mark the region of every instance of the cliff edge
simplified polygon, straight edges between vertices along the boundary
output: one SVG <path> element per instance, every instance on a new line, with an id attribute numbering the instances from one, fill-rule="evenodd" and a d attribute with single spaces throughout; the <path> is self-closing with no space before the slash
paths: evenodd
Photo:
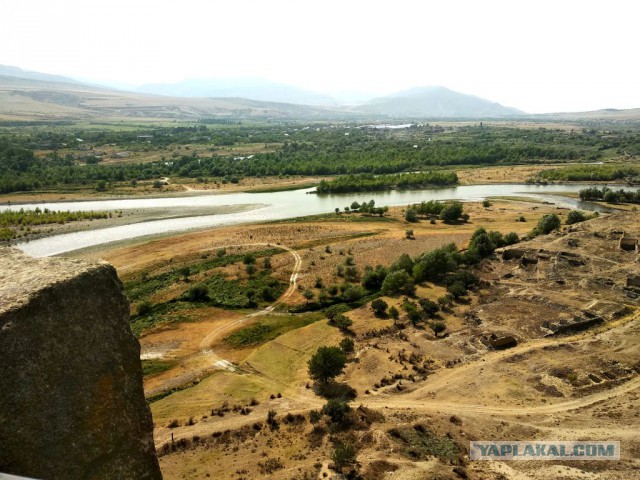
<path id="1" fill-rule="evenodd" d="M 15 249 L 0 249 L 0 472 L 42 479 L 160 479 L 161 475 L 154 447 L 152 418 L 144 397 L 138 342 L 130 330 L 128 302 L 114 268 L 106 263 L 92 263 L 56 258 L 33 259 Z"/>

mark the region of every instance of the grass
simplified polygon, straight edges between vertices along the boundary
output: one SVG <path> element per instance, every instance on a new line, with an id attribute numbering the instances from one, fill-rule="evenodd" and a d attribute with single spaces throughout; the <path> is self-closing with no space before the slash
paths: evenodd
<path id="1" fill-rule="evenodd" d="M 144 377 L 155 375 L 163 372 L 168 370 L 173 367 L 174 363 L 155 359 L 147 359 L 142 361 L 142 368 Z"/>
<path id="2" fill-rule="evenodd" d="M 449 437 L 438 435 L 422 425 L 416 425 L 413 427 L 404 427 L 394 428 L 388 433 L 402 444 L 401 450 L 402 454 L 414 460 L 425 460 L 432 456 L 452 460 L 460 450 L 459 446 Z"/>
<path id="3" fill-rule="evenodd" d="M 398 219 L 389 216 L 369 215 L 363 215 L 359 213 L 346 213 L 342 212 L 339 214 L 331 213 L 311 215 L 279 220 L 265 223 L 275 223 L 279 224 L 294 223 L 321 222 L 369 223 L 370 222 L 398 222 Z"/>
<path id="4" fill-rule="evenodd" d="M 176 268 L 170 271 L 153 276 L 149 276 L 147 272 L 142 272 L 124 283 L 125 290 L 130 300 L 134 302 L 141 300 L 169 287 L 180 280 L 183 276 L 181 269 L 176 264 Z M 193 275 L 213 269 L 213 268 L 222 267 L 240 262 L 244 259 L 244 254 L 238 254 L 236 255 L 225 255 L 221 257 L 212 257 L 192 263 L 180 265 L 180 267 L 189 267 L 189 275 Z M 252 253 L 257 258 L 274 255 L 281 253 L 281 249 L 269 249 Z"/>
<path id="5" fill-rule="evenodd" d="M 268 316 L 262 317 L 255 323 L 239 330 L 226 337 L 225 341 L 232 346 L 237 348 L 258 345 L 269 341 L 289 331 L 309 325 L 323 318 L 323 313 L 311 313 L 293 316 L 288 315 Z"/>

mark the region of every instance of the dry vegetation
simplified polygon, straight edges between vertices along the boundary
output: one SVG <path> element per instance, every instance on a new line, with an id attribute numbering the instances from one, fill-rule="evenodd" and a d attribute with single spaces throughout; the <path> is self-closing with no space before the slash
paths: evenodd
<path id="1" fill-rule="evenodd" d="M 481 280 L 480 287 L 439 313 L 448 330 L 437 338 L 427 325 L 411 326 L 400 306 L 404 297 L 381 297 L 401 311 L 399 322 L 375 316 L 368 303 L 345 314 L 354 322 L 349 331 L 356 348 L 340 380 L 357 390 L 349 430 L 336 429 L 326 417 L 312 418 L 311 410 L 319 410 L 326 402 L 314 393 L 306 362 L 321 345 L 337 345 L 345 335 L 322 319 L 255 346 L 236 348 L 224 340 L 229 334 L 260 322 L 261 316 L 247 316 L 247 312 L 205 308 L 192 311 L 193 319 L 147 332 L 140 339 L 144 356 L 168 363 L 165 370 L 144 379 L 148 395 L 176 388 L 176 392 L 151 403 L 164 478 L 294 479 L 335 477 L 334 446 L 343 441 L 356 448 L 358 472 L 366 479 L 416 478 L 527 479 L 568 478 L 593 479 L 639 478 L 640 441 L 637 435 L 640 376 L 639 288 L 633 286 L 640 271 L 636 253 L 618 249 L 620 231 L 640 235 L 640 215 L 630 211 L 582 223 L 498 251 L 474 270 Z M 348 256 L 361 271 L 365 265 L 388 264 L 402 253 L 417 254 L 454 241 L 463 248 L 476 227 L 527 234 L 544 213 L 555 212 L 564 220 L 567 212 L 553 206 L 503 200 L 487 208 L 469 203 L 470 223 L 457 225 L 404 222 L 401 208 L 389 212 L 393 221 L 347 222 L 328 219 L 225 228 L 177 236 L 103 252 L 102 257 L 115 264 L 124 281 L 142 271 L 153 272 L 186 262 L 224 246 L 235 253 L 263 247 L 245 245 L 255 243 L 294 247 L 302 261 L 296 292 L 285 300 L 288 306 L 305 304 L 300 291 L 308 289 L 318 294 L 317 279 L 326 285 L 342 281 L 335 273 Z M 552 439 L 621 440 L 621 462 L 469 462 L 467 455 L 469 439 L 523 440 Z M 284 251 L 272 256 L 274 275 L 286 282 L 297 267 L 293 254 Z M 444 286 L 427 282 L 418 287 L 417 296 L 436 300 L 444 295 Z M 501 350 L 492 341 L 512 336 L 516 344 Z M 597 319 L 583 327 L 571 324 L 577 319 Z M 413 228 L 416 240 L 406 240 L 405 229 Z M 233 277 L 243 274 L 231 265 L 226 272 Z M 278 309 L 268 315 L 295 318 Z"/>

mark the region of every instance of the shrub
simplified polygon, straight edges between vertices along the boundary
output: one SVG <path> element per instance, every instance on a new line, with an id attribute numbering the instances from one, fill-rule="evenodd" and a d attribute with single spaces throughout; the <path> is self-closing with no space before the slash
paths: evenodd
<path id="1" fill-rule="evenodd" d="M 512 245 L 517 243 L 521 240 L 520 239 L 517 233 L 513 232 L 508 232 L 504 237 L 504 241 L 506 245 Z"/>
<path id="2" fill-rule="evenodd" d="M 357 456 L 356 448 L 352 444 L 348 442 L 344 442 L 337 440 L 335 443 L 333 455 L 332 456 L 333 462 L 337 469 L 340 470 L 345 467 L 349 467 L 355 465 Z"/>
<path id="3" fill-rule="evenodd" d="M 580 211 L 576 210 L 571 210 L 573 211 L 570 211 L 567 217 L 566 222 L 567 225 L 571 225 L 577 223 L 582 222 L 586 220 L 586 216 Z"/>
<path id="4" fill-rule="evenodd" d="M 463 206 L 461 202 L 457 201 L 452 201 L 445 206 L 442 210 L 440 214 L 440 218 L 446 223 L 452 223 L 458 220 L 463 214 Z"/>
<path id="5" fill-rule="evenodd" d="M 418 221 L 418 216 L 416 211 L 412 208 L 408 208 L 405 212 L 405 214 L 404 218 L 407 222 L 411 222 L 414 223 Z"/>
<path id="6" fill-rule="evenodd" d="M 344 353 L 348 355 L 349 354 L 353 353 L 355 348 L 355 344 L 353 340 L 351 338 L 345 337 L 347 338 L 342 339 L 340 343 L 340 347 Z"/>
<path id="7" fill-rule="evenodd" d="M 346 402 L 339 400 L 334 399 L 330 399 L 322 408 L 322 413 L 329 417 L 332 422 L 341 425 L 345 425 L 348 414 L 351 410 L 350 406 Z"/>
<path id="8" fill-rule="evenodd" d="M 533 232 L 534 235 L 548 234 L 553 231 L 559 229 L 561 225 L 561 222 L 557 214 L 546 214 L 541 218 Z"/>
<path id="9" fill-rule="evenodd" d="M 388 305 L 384 300 L 380 299 L 376 299 L 371 302 L 371 307 L 373 310 L 376 316 L 380 317 L 384 317 L 387 309 Z"/>
<path id="10" fill-rule="evenodd" d="M 200 285 L 191 287 L 185 294 L 185 299 L 192 302 L 205 302 L 209 300 L 209 292 L 207 287 L 203 285 Z"/>

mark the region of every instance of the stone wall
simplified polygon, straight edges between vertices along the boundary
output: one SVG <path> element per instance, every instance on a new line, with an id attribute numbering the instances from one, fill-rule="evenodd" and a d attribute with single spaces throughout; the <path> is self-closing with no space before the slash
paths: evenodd
<path id="1" fill-rule="evenodd" d="M 114 268 L 106 263 L 90 263 L 55 258 L 33 259 L 13 249 L 0 249 L 0 472 L 45 479 L 161 479 L 154 445 L 152 420 L 143 392 L 139 345 L 129 327 L 129 305 Z"/>

